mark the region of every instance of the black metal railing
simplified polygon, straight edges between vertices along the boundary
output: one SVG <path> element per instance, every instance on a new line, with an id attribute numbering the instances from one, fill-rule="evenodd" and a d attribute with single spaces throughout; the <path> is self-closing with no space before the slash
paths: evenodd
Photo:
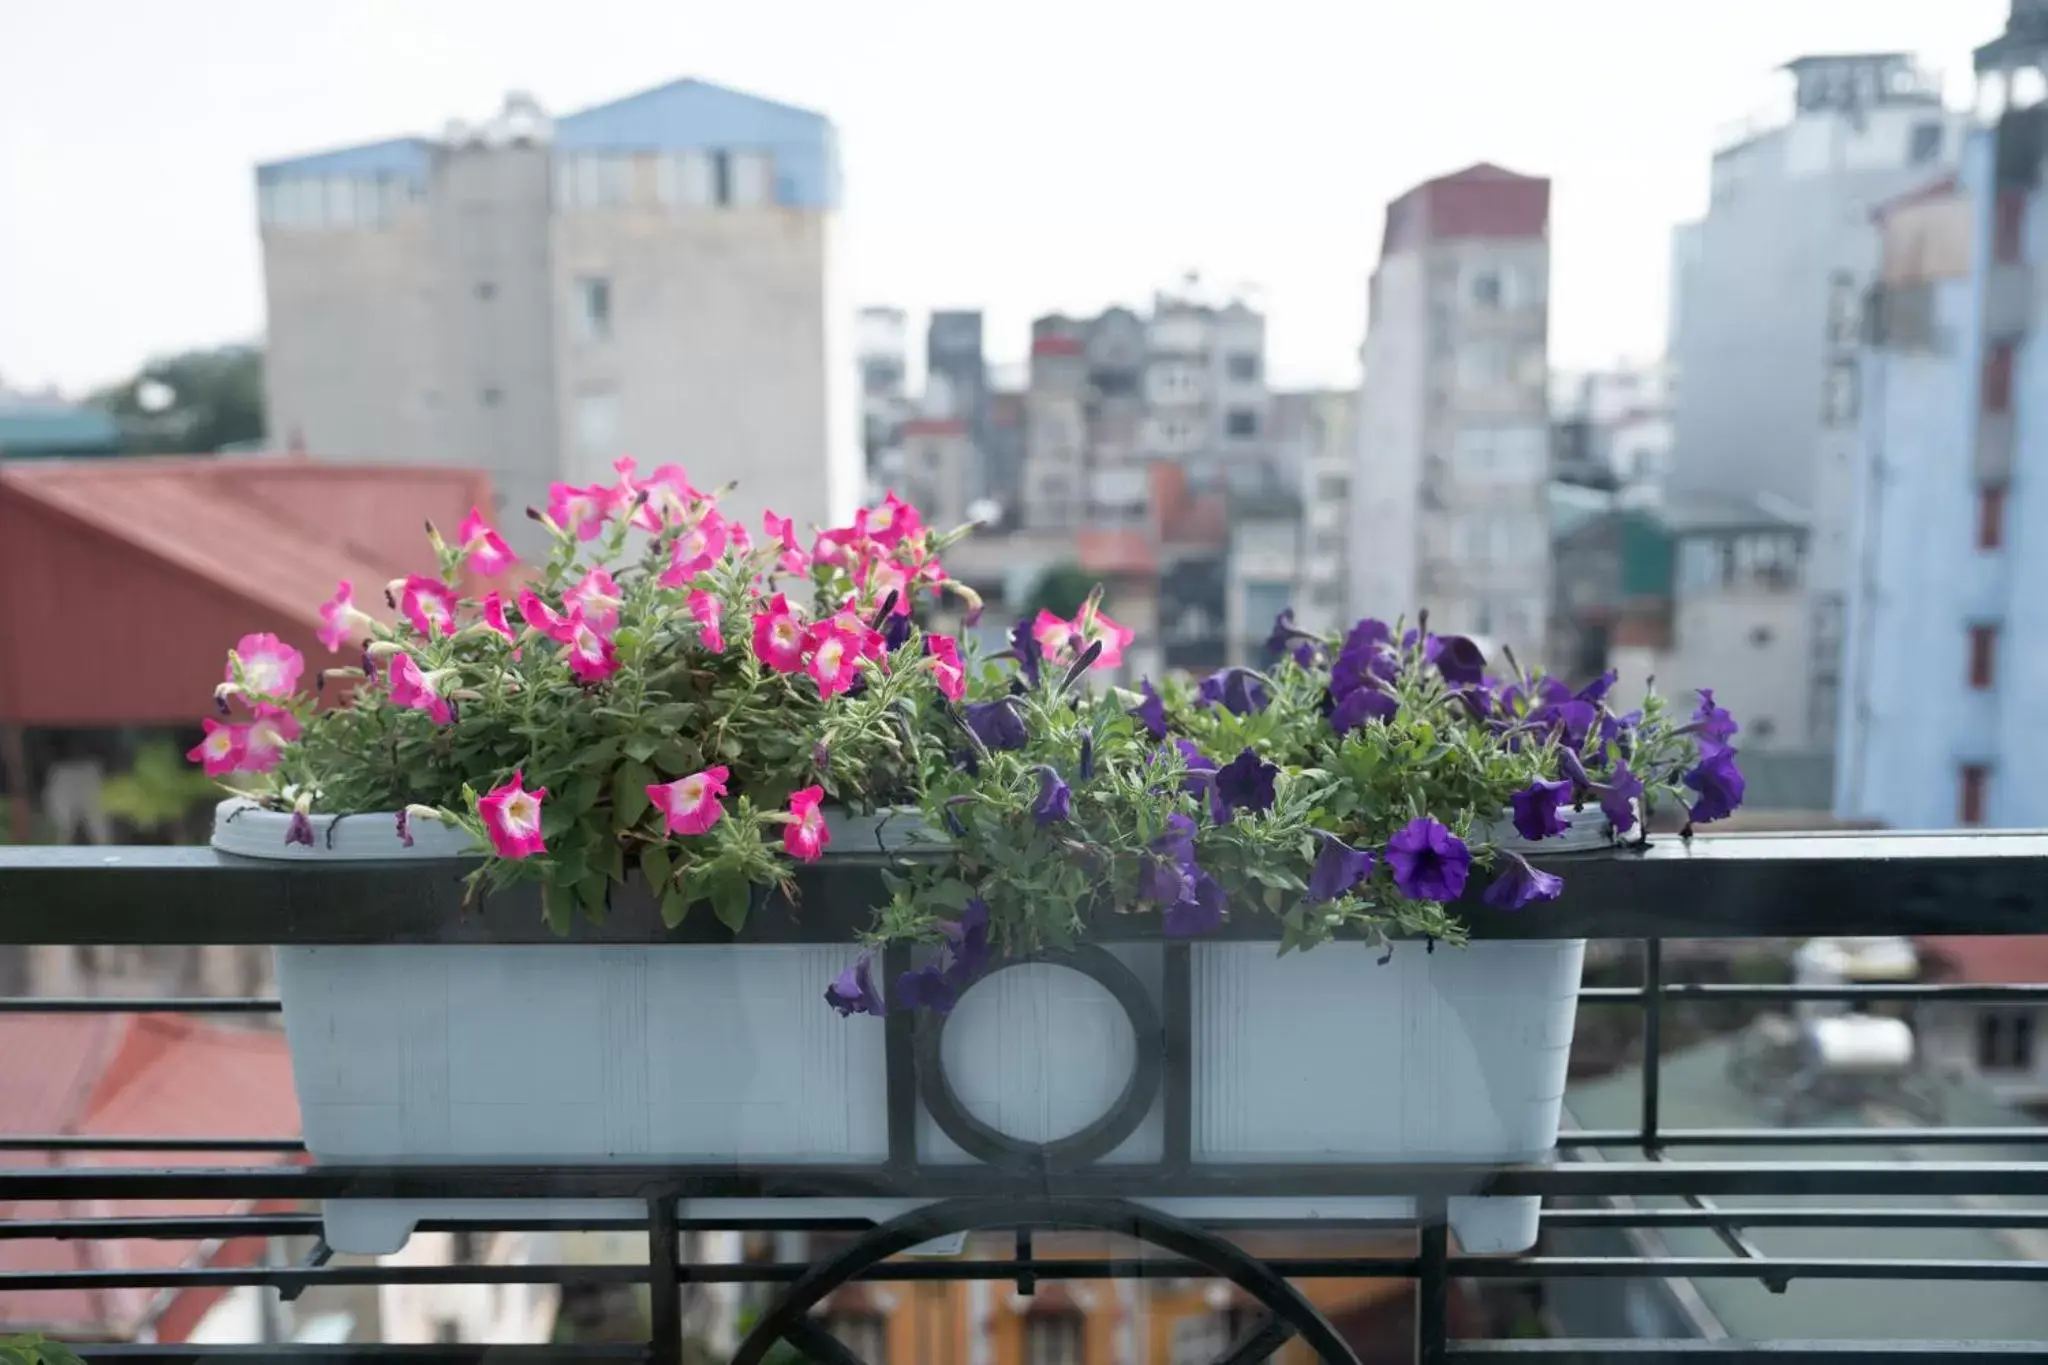
<path id="1" fill-rule="evenodd" d="M 1666 939 L 2048 933 L 2048 834 L 1715 837 L 1575 860 L 1564 900 L 1510 917 L 1469 906 L 1478 936 L 1616 939 L 1642 945 L 1639 984 L 1585 987 L 1582 1004 L 1641 1010 L 1642 1099 L 1636 1127 L 1567 1132 L 1555 1164 L 1184 1169 L 863 1166 L 399 1166 L 332 1163 L 169 1167 L 81 1164 L 92 1153 L 302 1153 L 293 1135 L 232 1133 L 209 1138 L 16 1132 L 0 1138 L 0 1152 L 50 1153 L 45 1165 L 0 1158 L 0 1211 L 31 1201 L 90 1202 L 94 1217 L 23 1213 L 0 1220 L 0 1242 L 319 1238 L 313 1213 L 121 1214 L 124 1204 L 210 1200 L 304 1209 L 331 1198 L 635 1200 L 641 1217 L 577 1219 L 575 1229 L 646 1232 L 644 1264 L 332 1265 L 321 1242 L 293 1265 L 0 1270 L 0 1303 L 28 1291 L 269 1287 L 290 1298 L 315 1287 L 524 1283 L 645 1287 L 651 1327 L 646 1343 L 505 1346 L 81 1344 L 85 1358 L 156 1363 L 225 1360 L 681 1362 L 688 1292 L 719 1283 L 769 1287 L 760 1321 L 735 1360 L 753 1363 L 771 1341 L 833 1365 L 857 1360 L 810 1311 L 835 1290 L 856 1282 L 996 1281 L 1027 1295 L 1048 1281 L 1226 1278 L 1265 1307 L 1222 1358 L 1250 1363 L 1297 1339 L 1327 1362 L 1359 1359 L 1297 1291 L 1297 1280 L 1412 1280 L 1415 1360 L 1446 1362 L 1929 1361 L 2048 1359 L 2048 1340 L 1973 1340 L 1965 1322 L 1950 1340 L 1465 1339 L 1451 1335 L 1454 1284 L 1745 1280 L 1778 1293 L 1814 1281 L 2048 1283 L 2048 1259 L 1768 1255 L 1753 1234 L 1784 1229 L 2048 1230 L 2048 1129 L 2022 1126 L 1701 1128 L 1666 1125 L 1662 1040 L 1670 1004 L 2048 1004 L 2048 985 L 1678 983 L 1667 980 Z M 552 941 L 533 906 L 512 895 L 466 912 L 446 874 L 374 862 L 321 868 L 243 862 L 198 849 L 0 849 L 0 944 L 226 944 Z M 1416 1200 L 1412 1254 L 1255 1257 L 1240 1245 L 1245 1225 L 1171 1219 L 1134 1202 L 1158 1194 L 1393 1195 Z M 884 1226 L 841 1219 L 807 1226 L 839 1234 L 839 1250 L 811 1262 L 685 1258 L 686 1232 L 792 1228 L 788 1220 L 694 1222 L 677 1217 L 679 1198 L 912 1197 L 932 1202 Z M 1447 1200 L 1472 1194 L 1543 1197 L 1546 1245 L 1523 1257 L 1460 1255 L 1448 1236 Z M 857 868 L 809 878 L 800 915 L 755 914 L 747 936 L 760 941 L 841 941 L 863 926 L 876 887 Z M 267 1014 L 279 1007 L 269 999 L 0 998 L 0 1011 Z M 645 906 L 626 905 L 574 937 L 595 942 L 730 942 L 706 915 L 668 933 Z M 1032 1236 L 1051 1228 L 1135 1236 L 1144 1251 L 1083 1257 L 1042 1254 Z M 960 1231 L 1001 1232 L 1011 1256 L 900 1257 L 935 1237 Z M 1874 1148 L 2001 1148 L 1997 1160 L 1856 1160 Z M 423 1231 L 494 1232 L 565 1226 L 560 1219 L 423 1220 Z M 1686 1230 L 1709 1232 L 1725 1255 L 1671 1255 L 1654 1237 Z M 1559 1254 L 1577 1235 L 1626 1238 L 1627 1254 Z M 1841 1154 L 1841 1161 L 1743 1156 L 1789 1146 Z"/>

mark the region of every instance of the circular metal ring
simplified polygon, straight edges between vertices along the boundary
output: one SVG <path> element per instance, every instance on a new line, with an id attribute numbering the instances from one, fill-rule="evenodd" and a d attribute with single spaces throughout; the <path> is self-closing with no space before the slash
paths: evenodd
<path id="1" fill-rule="evenodd" d="M 1164 1036 L 1158 1012 L 1149 992 L 1125 964 L 1098 945 L 1079 945 L 1071 949 L 1055 949 L 1001 964 L 974 984 L 978 985 L 1004 970 L 1041 963 L 1069 968 L 1102 985 L 1123 1009 L 1134 1033 L 1135 1061 L 1121 1094 L 1100 1117 L 1074 1133 L 1042 1144 L 1015 1139 L 967 1111 L 945 1073 L 941 1043 L 949 1016 L 925 1015 L 919 1019 L 916 1054 L 919 1089 L 925 1107 L 939 1127 L 960 1149 L 992 1166 L 1011 1171 L 1069 1170 L 1090 1164 L 1117 1148 L 1142 1124 L 1155 1102 L 1161 1083 Z"/>

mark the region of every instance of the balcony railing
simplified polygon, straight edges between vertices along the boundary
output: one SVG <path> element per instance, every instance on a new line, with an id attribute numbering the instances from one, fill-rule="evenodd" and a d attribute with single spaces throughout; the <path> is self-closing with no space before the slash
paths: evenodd
<path id="1" fill-rule="evenodd" d="M 53 1266 L 0 1272 L 0 1301 L 29 1291 L 270 1287 L 289 1297 L 319 1286 L 513 1284 L 645 1286 L 652 1329 L 645 1343 L 605 1345 L 79 1345 L 85 1359 L 152 1363 L 293 1359 L 404 1362 L 683 1361 L 686 1295 L 714 1283 L 768 1286 L 760 1327 L 733 1359 L 755 1363 L 771 1340 L 832 1365 L 858 1360 L 809 1309 L 853 1281 L 993 1281 L 1026 1296 L 1056 1280 L 1227 1278 L 1274 1310 L 1253 1319 L 1222 1360 L 1257 1362 L 1296 1337 L 1325 1362 L 1359 1359 L 1289 1287 L 1291 1281 L 1374 1278 L 1413 1281 L 1414 1359 L 1424 1362 L 1886 1361 L 2048 1360 L 2048 1341 L 1705 1341 L 1692 1339 L 1476 1340 L 1451 1335 L 1453 1285 L 1462 1280 L 1531 1283 L 1746 1280 L 1786 1294 L 1811 1281 L 2048 1282 L 2048 1259 L 1784 1256 L 1759 1249 L 1759 1230 L 1896 1228 L 1929 1239 L 1950 1228 L 2048 1230 L 2048 1160 L 1964 1159 L 1975 1148 L 2048 1150 L 2048 1129 L 2013 1127 L 1682 1128 L 1665 1123 L 1662 1045 L 1672 1003 L 2048 1003 L 2048 986 L 1692 984 L 1670 981 L 1667 940 L 2048 933 L 2048 834 L 1723 836 L 1575 860 L 1563 901 L 1511 916 L 1467 906 L 1479 937 L 1616 939 L 1640 945 L 1641 981 L 1582 990 L 1583 1004 L 1639 1009 L 1642 1068 L 1640 1114 L 1628 1128 L 1567 1132 L 1555 1164 L 1221 1168 L 1172 1176 L 1173 1193 L 1399 1195 L 1417 1200 L 1411 1253 L 1254 1257 L 1241 1222 L 1196 1225 L 1138 1205 L 1165 1177 L 1098 1166 L 1067 1173 L 960 1166 L 943 1172 L 770 1165 L 434 1166 L 287 1163 L 156 1168 L 131 1164 L 136 1153 L 299 1154 L 292 1135 L 228 1133 L 209 1139 L 18 1132 L 0 1139 L 0 1153 L 61 1153 L 43 1165 L 0 1154 L 0 1215 L 26 1200 L 91 1204 L 92 1217 L 15 1216 L 0 1223 L 0 1239 L 73 1242 L 318 1237 L 312 1202 L 330 1198 L 634 1200 L 641 1215 L 581 1220 L 578 1229 L 646 1232 L 645 1264 L 331 1265 L 321 1244 L 295 1265 L 100 1269 Z M 446 874 L 402 864 L 297 865 L 245 863 L 196 848 L 0 848 L 0 944 L 159 945 L 553 941 L 534 906 L 511 894 L 464 915 Z M 678 1198 L 883 1196 L 934 1200 L 883 1228 L 843 1220 L 813 1225 L 843 1248 L 812 1263 L 686 1260 Z M 1546 1245 L 1523 1257 L 1459 1255 L 1447 1232 L 1446 1201 L 1471 1194 L 1542 1196 Z M 865 925 L 873 873 L 853 870 L 807 885 L 802 916 L 755 914 L 747 933 L 760 941 L 839 940 Z M 270 1013 L 271 999 L 0 999 L 0 1012 Z M 669 933 L 642 913 L 617 913 L 574 934 L 589 942 L 726 942 L 731 936 L 704 915 Z M 1076 1228 L 1137 1235 L 1147 1251 L 1075 1259 L 1034 1251 L 1034 1232 Z M 1011 1256 L 901 1256 L 939 1236 L 969 1230 L 1002 1232 Z M 288 1211 L 172 1217 L 123 1206 L 200 1199 Z M 1673 1255 L 1653 1235 L 1687 1229 L 1709 1232 L 1726 1255 Z M 497 1232 L 561 1221 L 497 1219 L 423 1221 L 423 1231 Z M 1562 1244 L 1586 1235 L 1627 1236 L 1628 1255 L 1560 1254 Z M 1869 1161 L 1858 1154 L 1901 1147 L 1952 1150 L 1958 1160 Z M 717 1228 L 790 1230 L 787 1219 L 719 1220 Z M 1827 1151 L 1831 1160 L 1773 1158 L 1786 1147 Z"/>

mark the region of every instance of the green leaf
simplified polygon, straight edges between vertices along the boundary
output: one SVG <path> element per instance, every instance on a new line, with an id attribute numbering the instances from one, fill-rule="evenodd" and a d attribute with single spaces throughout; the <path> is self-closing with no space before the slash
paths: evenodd
<path id="1" fill-rule="evenodd" d="M 695 748 L 678 742 L 672 741 L 660 745 L 654 750 L 653 763 L 662 773 L 681 776 L 696 770 L 700 765 L 700 754 Z"/>
<path id="2" fill-rule="evenodd" d="M 643 877 L 655 894 L 660 895 L 666 889 L 673 866 L 672 856 L 667 846 L 662 844 L 652 844 L 643 849 L 639 862 Z"/>
<path id="3" fill-rule="evenodd" d="M 659 742 L 654 736 L 643 733 L 638 733 L 627 738 L 623 745 L 623 752 L 629 758 L 638 763 L 645 763 L 654 756 L 660 746 Z"/>
<path id="4" fill-rule="evenodd" d="M 736 934 L 742 931 L 747 920 L 751 904 L 751 885 L 742 874 L 726 872 L 718 874 L 709 887 L 709 895 L 714 913 L 721 923 Z"/>
<path id="5" fill-rule="evenodd" d="M 657 781 L 656 774 L 641 761 L 629 761 L 620 765 L 614 772 L 612 784 L 613 827 L 620 832 L 634 827 L 650 807 L 651 801 L 646 789 Z"/>
<path id="6" fill-rule="evenodd" d="M 683 922 L 692 903 L 692 897 L 680 885 L 668 885 L 663 889 L 660 899 L 661 916 L 665 926 L 672 929 L 677 927 Z"/>
<path id="7" fill-rule="evenodd" d="M 574 915 L 574 894 L 568 886 L 552 882 L 542 884 L 542 902 L 544 918 L 549 927 L 557 933 L 566 935 L 572 926 Z"/>
<path id="8" fill-rule="evenodd" d="M 602 872 L 591 872 L 576 884 L 577 897 L 586 913 L 594 920 L 601 922 L 604 918 L 607 910 L 606 897 L 607 879 Z"/>

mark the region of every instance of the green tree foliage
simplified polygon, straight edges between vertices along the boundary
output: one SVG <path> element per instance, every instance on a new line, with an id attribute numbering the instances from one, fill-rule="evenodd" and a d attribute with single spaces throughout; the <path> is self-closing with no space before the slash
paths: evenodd
<path id="1" fill-rule="evenodd" d="M 1050 567 L 1038 579 L 1024 605 L 1023 615 L 1029 620 L 1043 609 L 1063 618 L 1072 618 L 1097 585 L 1097 580 L 1074 563 L 1065 563 Z"/>
<path id="2" fill-rule="evenodd" d="M 210 453 L 238 443 L 262 440 L 265 436 L 263 404 L 263 353 L 253 346 L 228 346 L 185 352 L 153 360 L 137 376 L 94 394 L 92 402 L 114 415 L 122 426 L 124 450 L 128 453 Z"/>

